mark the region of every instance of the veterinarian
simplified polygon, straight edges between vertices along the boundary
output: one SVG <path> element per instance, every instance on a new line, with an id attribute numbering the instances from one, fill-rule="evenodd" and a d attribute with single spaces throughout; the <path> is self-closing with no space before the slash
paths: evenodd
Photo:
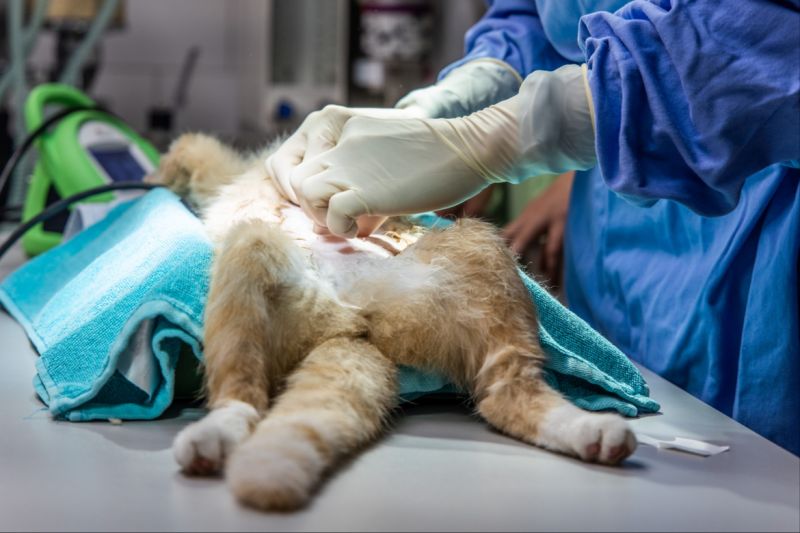
<path id="1" fill-rule="evenodd" d="M 334 107 L 312 114 L 267 163 L 285 194 L 305 208 L 318 224 L 343 237 L 374 228 L 363 215 L 410 214 L 455 205 L 495 182 L 517 182 L 532 176 L 577 170 L 571 193 L 565 244 L 567 297 L 571 308 L 630 356 L 684 389 L 796 454 L 800 453 L 800 345 L 798 275 L 800 234 L 800 3 L 796 0 L 741 0 L 726 7 L 715 0 L 596 1 L 586 0 L 496 0 L 466 36 L 466 56 L 442 71 L 436 84 L 403 97 L 396 112 L 373 117 L 371 111 Z"/>

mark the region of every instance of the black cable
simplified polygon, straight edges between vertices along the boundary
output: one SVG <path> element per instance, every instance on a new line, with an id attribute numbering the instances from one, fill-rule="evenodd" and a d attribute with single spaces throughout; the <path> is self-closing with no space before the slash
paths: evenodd
<path id="1" fill-rule="evenodd" d="M 7 206 L 0 211 L 0 222 L 20 222 L 23 210 L 23 205 L 10 205 L 12 206 Z"/>
<path id="2" fill-rule="evenodd" d="M 138 181 L 130 181 L 128 182 L 116 182 L 86 190 L 55 202 L 38 214 L 15 229 L 12 233 L 0 246 L 0 258 L 29 230 L 36 225 L 49 219 L 68 208 L 74 203 L 89 197 L 115 190 L 149 190 L 162 186 L 155 184 L 148 184 Z M 0 193 L 2 192 L 12 174 L 24 156 L 38 137 L 54 124 L 67 116 L 80 111 L 99 111 L 115 117 L 114 113 L 98 105 L 78 105 L 61 110 L 48 117 L 43 123 L 30 133 L 14 151 L 0 173 Z M 0 210 L 0 219 L 5 218 L 7 213 L 16 210 L 18 206 L 10 206 Z"/>
<path id="3" fill-rule="evenodd" d="M 115 190 L 131 190 L 129 189 L 149 190 L 161 187 L 163 185 L 145 183 L 137 181 L 130 181 L 126 182 L 117 182 L 89 189 L 60 200 L 52 204 L 38 214 L 15 229 L 12 233 L 0 246 L 0 260 L 14 244 L 18 240 L 29 230 L 37 224 L 46 221 L 67 208 L 74 203 L 89 197 Z"/>
<path id="4" fill-rule="evenodd" d="M 99 111 L 114 116 L 115 114 L 102 107 L 96 105 L 86 106 L 80 105 L 67 108 L 59 111 L 55 113 L 47 119 L 38 127 L 30 133 L 14 151 L 6 163 L 0 175 L 0 194 L 2 192 L 12 174 L 24 156 L 33 144 L 36 139 L 52 125 L 69 115 L 81 111 Z M 4 210 L 0 209 L 1 214 Z"/>

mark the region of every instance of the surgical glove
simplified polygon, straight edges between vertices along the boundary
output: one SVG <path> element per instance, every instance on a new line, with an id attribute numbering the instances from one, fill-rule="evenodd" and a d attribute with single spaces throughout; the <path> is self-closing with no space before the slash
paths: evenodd
<path id="1" fill-rule="evenodd" d="M 363 215 L 394 215 L 421 212 L 457 204 L 482 190 L 488 183 L 477 168 L 479 158 L 469 154 L 470 149 L 446 119 L 382 119 L 355 115 L 339 126 L 339 113 L 333 110 L 329 129 L 341 128 L 341 135 L 334 148 L 301 163 L 290 173 L 289 182 L 301 206 L 318 225 L 327 227 L 330 232 L 341 237 L 353 237 L 357 231 L 356 221 Z M 271 157 L 280 160 L 283 156 L 281 149 Z M 275 170 L 285 167 L 281 162 L 274 165 Z M 286 178 L 278 176 L 278 182 Z"/>
<path id="2" fill-rule="evenodd" d="M 363 215 L 395 215 L 415 213 L 452 206 L 474 195 L 491 183 L 506 181 L 517 182 L 530 176 L 589 168 L 595 161 L 591 106 L 581 66 L 567 66 L 552 72 L 536 72 L 527 78 L 519 95 L 466 117 L 451 119 L 376 118 L 343 112 L 340 108 L 326 108 L 303 130 L 333 132 L 325 143 L 329 147 L 311 158 L 282 147 L 273 156 L 278 182 L 288 182 L 300 204 L 309 215 L 336 235 L 351 238 L 357 231 L 356 220 Z"/>
<path id="3" fill-rule="evenodd" d="M 518 93 L 522 78 L 508 63 L 491 58 L 484 58 L 471 61 L 454 69 L 436 84 L 413 91 L 398 101 L 395 108 L 404 109 L 418 117 L 427 118 L 453 118 L 467 115 L 511 97 Z"/>
<path id="4" fill-rule="evenodd" d="M 391 108 L 349 108 L 341 106 L 329 105 L 323 110 L 310 113 L 295 133 L 288 138 L 273 155 L 265 161 L 268 173 L 283 196 L 295 204 L 300 203 L 289 181 L 292 172 L 302 161 L 311 159 L 335 146 L 342 132 L 343 125 L 353 116 L 365 116 L 377 118 L 412 118 L 418 116 L 417 111 Z"/>

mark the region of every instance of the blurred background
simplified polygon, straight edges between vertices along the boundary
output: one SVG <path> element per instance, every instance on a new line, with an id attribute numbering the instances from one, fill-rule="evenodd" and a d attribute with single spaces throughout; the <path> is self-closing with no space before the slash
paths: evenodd
<path id="1" fill-rule="evenodd" d="M 409 91 L 435 82 L 439 70 L 462 56 L 465 31 L 485 13 L 485 3 L 481 0 L 0 0 L 0 161 L 5 162 L 28 134 L 22 111 L 32 88 L 49 81 L 71 84 L 114 113 L 159 151 L 165 151 L 170 141 L 185 131 L 209 132 L 243 150 L 262 146 L 279 134 L 291 132 L 308 113 L 332 103 L 353 106 L 391 107 Z M 450 213 L 478 215 L 502 225 L 514 219 L 551 181 L 547 177 L 517 186 L 494 186 L 473 200 L 465 214 L 463 206 Z M 34 173 L 35 150 L 30 150 L 0 193 L 0 211 L 6 221 L 17 219 Z"/>
<path id="2" fill-rule="evenodd" d="M 211 131 L 237 144 L 262 144 L 265 138 L 295 127 L 307 113 L 330 103 L 358 106 L 391 106 L 411 89 L 433 82 L 439 70 L 462 55 L 464 33 L 486 8 L 482 0 L 122 0 L 78 70 L 76 85 L 158 143 L 167 135 L 189 130 Z M 27 38 L 26 86 L 58 80 L 103 7 L 103 0 L 24 0 L 25 34 L 40 4 L 47 4 L 39 30 L 33 28 Z M 0 40 L 0 71 L 5 72 L 9 63 L 8 26 L 9 5 L 16 0 L 1 0 L 2 36 Z M 11 100 L 12 86 L 2 94 L 3 108 L 10 114 Z"/>

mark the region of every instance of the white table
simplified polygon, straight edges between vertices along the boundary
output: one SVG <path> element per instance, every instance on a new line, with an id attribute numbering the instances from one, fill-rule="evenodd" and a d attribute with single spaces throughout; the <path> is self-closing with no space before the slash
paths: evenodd
<path id="1" fill-rule="evenodd" d="M 635 430 L 661 437 L 684 436 L 732 446 L 729 452 L 706 458 L 643 446 L 620 468 L 590 465 L 528 446 L 496 433 L 457 402 L 426 402 L 403 409 L 389 435 L 335 474 L 307 510 L 288 515 L 260 513 L 238 506 L 221 479 L 186 478 L 179 473 L 170 451 L 171 440 L 182 427 L 203 414 L 198 408 L 172 409 L 162 420 L 121 424 L 56 422 L 51 419 L 32 391 L 35 355 L 20 327 L 7 314 L 0 311 L 0 530 L 316 530 L 471 531 L 475 530 L 730 531 L 800 530 L 800 460 L 648 371 L 642 370 L 664 413 L 632 421 Z M 14 261 L 7 257 L 0 266 L 0 278 Z"/>

